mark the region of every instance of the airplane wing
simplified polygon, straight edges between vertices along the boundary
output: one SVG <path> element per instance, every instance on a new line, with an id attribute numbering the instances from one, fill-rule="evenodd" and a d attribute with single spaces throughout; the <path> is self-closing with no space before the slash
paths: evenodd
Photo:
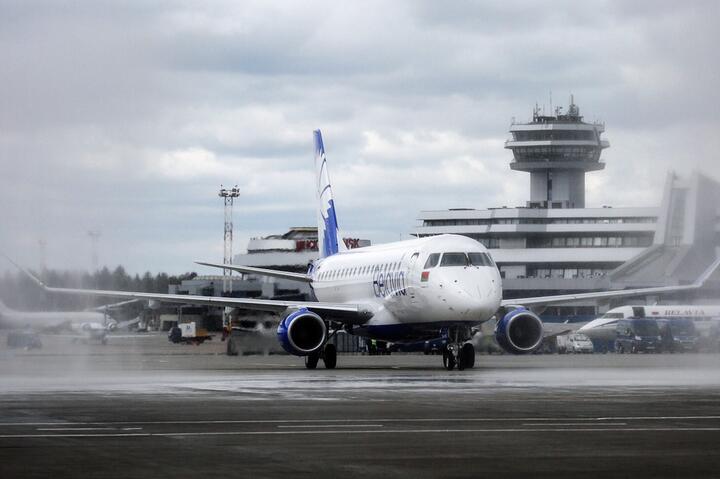
<path id="1" fill-rule="evenodd" d="M 312 282 L 312 277 L 309 275 L 301 273 L 297 273 L 275 270 L 244 266 L 195 261 L 195 263 L 200 265 L 231 270 L 242 273 L 262 275 L 309 283 Z"/>
<path id="2" fill-rule="evenodd" d="M 576 331 L 583 325 L 587 323 L 555 323 L 543 322 L 543 336 L 545 339 L 563 335 Z"/>
<path id="3" fill-rule="evenodd" d="M 501 306 L 523 306 L 553 304 L 558 304 L 576 301 L 586 299 L 596 299 L 622 297 L 685 291 L 697 289 L 703 286 L 704 282 L 713 274 L 720 264 L 720 258 L 717 258 L 712 264 L 693 284 L 687 285 L 644 288 L 606 291 L 548 296 L 521 298 L 506 300 L 501 301 Z"/>
<path id="4" fill-rule="evenodd" d="M 231 307 L 280 313 L 290 310 L 305 308 L 314 312 L 322 317 L 349 324 L 363 324 L 372 316 L 370 309 L 361 304 L 330 303 L 299 301 L 286 301 L 249 298 L 211 297 L 191 295 L 165 294 L 99 290 L 90 290 L 48 287 L 43 285 L 45 290 L 53 293 L 139 299 L 176 303 L 225 307 Z"/>
<path id="5" fill-rule="evenodd" d="M 95 311 L 104 312 L 111 309 L 115 309 L 123 307 L 123 306 L 138 302 L 140 299 L 133 299 L 129 300 L 126 300 L 110 304 L 107 304 L 88 309 L 88 311 Z"/>
<path id="6" fill-rule="evenodd" d="M 214 306 L 221 307 L 231 307 L 272 312 L 281 314 L 285 312 L 305 308 L 314 312 L 324 318 L 346 324 L 362 325 L 373 316 L 372 310 L 365 305 L 357 304 L 273 300 L 249 298 L 217 297 L 190 295 L 152 293 L 64 288 L 49 287 L 31 273 L 13 262 L 13 264 L 30 277 L 33 281 L 47 292 L 64 294 L 122 298 L 120 299 L 153 300 L 163 302 Z"/>

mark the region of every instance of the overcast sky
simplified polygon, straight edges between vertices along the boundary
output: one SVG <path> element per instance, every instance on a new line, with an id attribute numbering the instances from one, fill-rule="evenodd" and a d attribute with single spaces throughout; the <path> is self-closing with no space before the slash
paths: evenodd
<path id="1" fill-rule="evenodd" d="M 565 105 L 571 92 L 587 120 L 604 120 L 611 147 L 602 154 L 608 168 L 588 175 L 587 206 L 657 206 L 666 172 L 673 165 L 687 175 L 694 167 L 720 179 L 720 54 L 720 2 L 635 1 L 499 2 L 332 2 L 210 1 L 34 2 L 0 1 L 0 248 L 32 267 L 39 266 L 40 239 L 45 240 L 48 267 L 88 269 L 92 261 L 88 230 L 100 230 L 99 263 L 125 266 L 131 273 L 195 271 L 193 259 L 222 260 L 223 214 L 219 185 L 238 184 L 242 193 L 235 210 L 235 252 L 244 249 L 250 237 L 285 232 L 289 226 L 315 225 L 311 130 L 322 128 L 341 227 L 351 236 L 385 242 L 409 237 L 421 209 L 523 205 L 529 196 L 529 175 L 509 170 L 510 152 L 503 147 L 511 119 L 528 120 L 534 103 Z"/>

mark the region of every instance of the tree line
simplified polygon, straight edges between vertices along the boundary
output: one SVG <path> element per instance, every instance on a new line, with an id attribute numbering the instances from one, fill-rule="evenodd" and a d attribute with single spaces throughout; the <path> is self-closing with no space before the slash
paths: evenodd
<path id="1" fill-rule="evenodd" d="M 53 287 L 109 290 L 132 291 L 159 293 L 168 293 L 168 285 L 176 285 L 187 279 L 192 279 L 198 275 L 194 272 L 189 272 L 179 275 L 169 275 L 163 272 L 154 275 L 148 271 L 141 275 L 137 274 L 133 275 L 128 274 L 123 266 L 117 266 L 113 271 L 105 267 L 93 273 L 85 272 L 48 269 L 34 274 L 46 284 Z M 81 310 L 114 302 L 120 300 L 70 295 L 48 294 L 23 273 L 7 271 L 0 279 L 0 298 L 6 306 L 20 310 L 34 311 L 41 310 Z"/>

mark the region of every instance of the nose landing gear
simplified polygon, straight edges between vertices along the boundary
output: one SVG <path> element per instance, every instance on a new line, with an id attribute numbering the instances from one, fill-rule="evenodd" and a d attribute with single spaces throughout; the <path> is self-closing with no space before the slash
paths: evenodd
<path id="1" fill-rule="evenodd" d="M 469 327 L 461 326 L 452 328 L 448 332 L 448 342 L 443 351 L 443 365 L 447 371 L 452 371 L 456 366 L 459 371 L 473 368 L 475 361 L 475 353 L 474 346 L 468 342 L 472 335 Z"/>

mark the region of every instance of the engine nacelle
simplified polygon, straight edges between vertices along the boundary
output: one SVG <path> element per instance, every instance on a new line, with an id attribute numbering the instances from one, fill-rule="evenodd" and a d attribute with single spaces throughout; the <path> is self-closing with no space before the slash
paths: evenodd
<path id="1" fill-rule="evenodd" d="M 288 315 L 279 325 L 277 331 L 278 339 L 283 347 L 288 353 L 299 356 L 305 356 L 319 350 L 323 345 L 327 338 L 327 328 L 325 323 L 320 316 L 304 308 Z"/>
<path id="2" fill-rule="evenodd" d="M 497 324 L 495 331 L 495 336 L 498 343 L 504 350 L 514 354 L 523 354 L 532 352 L 540 346 L 543 338 L 543 324 L 539 317 L 530 311 L 524 308 L 517 308 L 505 315 Z"/>

